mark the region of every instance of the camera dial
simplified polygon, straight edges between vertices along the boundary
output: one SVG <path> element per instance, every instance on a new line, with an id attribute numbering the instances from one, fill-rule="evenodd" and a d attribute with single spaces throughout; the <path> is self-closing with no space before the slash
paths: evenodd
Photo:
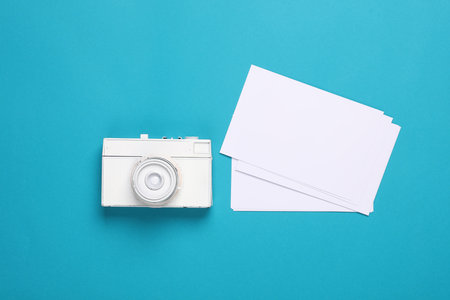
<path id="1" fill-rule="evenodd" d="M 132 187 L 138 198 L 144 201 L 152 203 L 158 203 L 167 200 L 173 196 L 176 190 L 178 183 L 178 173 L 176 168 L 169 160 L 159 157 L 152 157 L 141 161 L 136 167 L 132 175 Z"/>

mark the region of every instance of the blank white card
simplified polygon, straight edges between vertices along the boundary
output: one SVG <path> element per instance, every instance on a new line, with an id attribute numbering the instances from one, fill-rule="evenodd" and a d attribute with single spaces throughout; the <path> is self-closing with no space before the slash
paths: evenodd
<path id="1" fill-rule="evenodd" d="M 392 123 L 392 118 L 386 116 L 380 111 L 260 68 L 252 65 L 248 75 L 220 152 L 239 160 L 233 163 L 233 207 L 237 210 L 252 210 L 247 200 L 236 203 L 235 195 L 243 195 L 242 181 L 250 182 L 247 190 L 261 188 L 262 182 L 276 184 L 276 189 L 282 187 L 290 189 L 289 198 L 294 198 L 292 190 L 307 196 L 295 196 L 305 202 L 306 197 L 313 197 L 318 205 L 306 205 L 303 210 L 314 210 L 355 211 L 367 214 L 373 211 L 373 201 L 397 137 L 400 127 Z M 265 207 L 272 207 L 276 205 L 272 203 Z"/>

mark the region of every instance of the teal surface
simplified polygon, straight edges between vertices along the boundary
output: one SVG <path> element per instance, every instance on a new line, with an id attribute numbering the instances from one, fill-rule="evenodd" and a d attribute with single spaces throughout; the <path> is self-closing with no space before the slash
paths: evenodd
<path id="1" fill-rule="evenodd" d="M 450 299 L 450 135 L 450 1 L 188 1 L 2 1 L 0 7 L 0 299 L 9 299 L 416 299 Z M 230 209 L 230 159 L 218 153 L 249 68 L 251 63 L 385 111 L 402 129 L 376 199 L 374 212 L 369 218 L 359 214 L 333 213 L 237 213 Z M 206 210 L 104 209 L 100 207 L 101 159 L 102 137 L 136 137 L 141 133 L 149 133 L 151 137 L 196 135 L 213 141 L 213 208 Z"/>

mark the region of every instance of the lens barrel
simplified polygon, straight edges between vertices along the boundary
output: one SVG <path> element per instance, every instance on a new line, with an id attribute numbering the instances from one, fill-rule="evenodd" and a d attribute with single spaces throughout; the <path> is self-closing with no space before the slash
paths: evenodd
<path id="1" fill-rule="evenodd" d="M 159 157 L 151 157 L 143 160 L 137 165 L 133 172 L 131 181 L 132 187 L 135 193 L 140 200 L 151 203 L 158 203 L 163 202 L 171 198 L 175 193 L 178 183 L 178 172 L 174 165 L 167 159 Z"/>

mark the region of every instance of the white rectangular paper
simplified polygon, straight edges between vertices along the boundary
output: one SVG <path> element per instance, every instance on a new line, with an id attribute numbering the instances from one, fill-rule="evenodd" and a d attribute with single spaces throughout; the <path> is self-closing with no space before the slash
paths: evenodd
<path id="1" fill-rule="evenodd" d="M 371 176 L 375 161 L 381 152 L 380 146 L 385 138 L 385 130 L 392 119 L 383 115 L 382 112 L 350 100 L 329 93 L 260 68 L 252 65 L 220 152 L 259 167 L 279 176 L 285 177 L 296 183 L 326 192 L 350 204 L 346 206 L 364 213 L 369 213 L 372 207 L 362 200 L 365 194 L 367 179 Z"/>

